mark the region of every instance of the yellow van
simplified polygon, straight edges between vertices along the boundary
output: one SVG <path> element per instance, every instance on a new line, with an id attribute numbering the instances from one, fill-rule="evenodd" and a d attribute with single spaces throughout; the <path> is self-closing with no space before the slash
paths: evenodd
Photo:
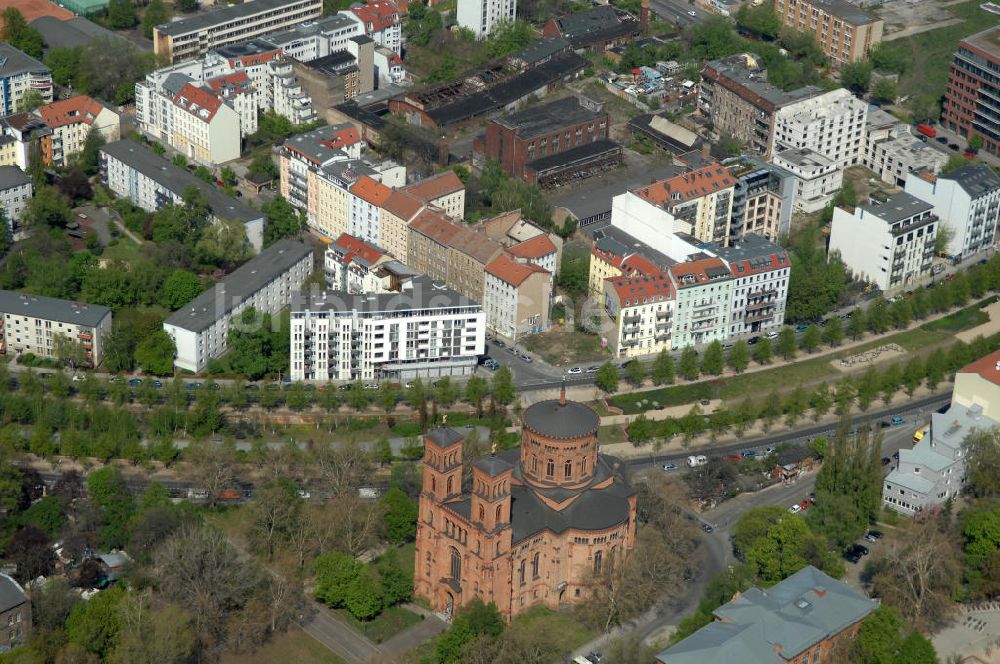
<path id="1" fill-rule="evenodd" d="M 922 427 L 915 432 L 913 438 L 913 443 L 915 444 L 919 442 L 926 434 L 929 430 L 929 424 Z"/>

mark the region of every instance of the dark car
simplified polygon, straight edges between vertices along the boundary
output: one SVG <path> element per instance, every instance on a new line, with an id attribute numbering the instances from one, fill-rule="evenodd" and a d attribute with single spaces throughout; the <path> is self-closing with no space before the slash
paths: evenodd
<path id="1" fill-rule="evenodd" d="M 851 549 L 843 554 L 843 557 L 849 562 L 856 564 L 860 561 L 860 555 L 856 553 Z"/>
<path id="2" fill-rule="evenodd" d="M 741 456 L 744 458 L 749 458 L 756 457 L 757 455 L 756 451 L 754 450 L 745 450 L 741 452 Z"/>
<path id="3" fill-rule="evenodd" d="M 882 535 L 881 531 L 875 530 L 869 530 L 865 536 L 866 540 L 873 543 L 880 539 Z"/>
<path id="4" fill-rule="evenodd" d="M 758 336 L 754 336 L 747 340 L 747 344 L 753 346 L 751 345 L 755 345 L 759 341 L 760 337 Z"/>
<path id="5" fill-rule="evenodd" d="M 939 136 L 935 138 L 936 141 L 942 144 L 947 144 L 948 141 L 947 137 L 943 136 Z"/>
<path id="6" fill-rule="evenodd" d="M 960 149 L 959 145 L 955 143 L 951 143 L 947 146 L 951 149 L 956 151 Z"/>
<path id="7" fill-rule="evenodd" d="M 711 534 L 714 530 L 712 526 L 708 524 L 703 523 L 701 526 L 702 530 L 706 533 Z"/>
<path id="8" fill-rule="evenodd" d="M 858 544 L 854 544 L 843 553 L 843 557 L 850 562 L 855 564 L 858 563 L 861 558 L 869 553 L 868 548 Z"/>
<path id="9" fill-rule="evenodd" d="M 892 461 L 893 460 L 889 457 L 882 457 L 881 462 L 883 466 L 885 465 L 889 465 Z"/>
<path id="10" fill-rule="evenodd" d="M 133 379 L 129 379 L 127 384 L 132 387 L 136 387 L 141 385 L 142 383 L 142 379 L 138 378 L 131 378 Z"/>
<path id="11" fill-rule="evenodd" d="M 153 380 L 152 385 L 156 388 L 161 388 L 164 386 L 163 385 L 162 381 L 158 380 Z"/>

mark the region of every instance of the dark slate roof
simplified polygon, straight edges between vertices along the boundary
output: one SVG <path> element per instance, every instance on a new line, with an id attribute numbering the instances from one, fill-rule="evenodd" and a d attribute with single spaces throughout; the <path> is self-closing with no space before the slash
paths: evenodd
<path id="1" fill-rule="evenodd" d="M 562 16 L 556 20 L 561 34 L 570 41 L 574 48 L 580 48 L 593 44 L 611 40 L 633 34 L 638 34 L 641 29 L 639 22 L 629 15 L 618 11 L 610 5 L 601 5 L 591 10 Z"/>
<path id="2" fill-rule="evenodd" d="M 21 605 L 25 603 L 27 600 L 22 587 L 12 578 L 5 574 L 0 574 L 0 614 Z"/>
<path id="3" fill-rule="evenodd" d="M 531 64 L 538 62 L 562 52 L 568 49 L 570 45 L 568 41 L 560 37 L 553 37 L 540 40 L 530 45 L 512 56 L 513 59 L 519 60 Z"/>
<path id="4" fill-rule="evenodd" d="M 455 429 L 450 427 L 443 427 L 433 429 L 427 432 L 424 436 L 442 448 L 446 448 L 462 441 L 463 437 L 461 433 Z"/>
<path id="5" fill-rule="evenodd" d="M 49 48 L 59 47 L 66 48 L 73 48 L 86 45 L 98 38 L 105 38 L 126 41 L 121 36 L 83 17 L 78 17 L 64 21 L 52 16 L 43 16 L 31 22 L 30 26 L 38 31 L 42 36 L 45 45 Z"/>
<path id="6" fill-rule="evenodd" d="M 92 327 L 97 327 L 104 318 L 111 315 L 111 310 L 106 306 L 28 294 L 5 290 L 0 290 L 0 312 L 30 316 L 36 318 Z"/>
<path id="7" fill-rule="evenodd" d="M 539 173 L 554 169 L 584 164 L 592 160 L 621 150 L 621 146 L 613 141 L 603 139 L 574 147 L 566 151 L 541 157 L 530 162 L 526 166 Z"/>
<path id="8" fill-rule="evenodd" d="M 490 477 L 495 477 L 513 468 L 513 464 L 495 455 L 491 455 L 481 458 L 474 462 L 475 467 L 487 474 Z"/>
<path id="9" fill-rule="evenodd" d="M 955 171 L 937 176 L 943 179 L 954 180 L 973 199 L 977 198 L 1000 188 L 1000 177 L 991 168 L 984 166 L 965 166 Z"/>
<path id="10" fill-rule="evenodd" d="M 567 401 L 563 405 L 556 399 L 538 402 L 528 407 L 523 413 L 524 425 L 539 434 L 556 439 L 578 438 L 597 431 L 599 423 L 599 417 L 594 410 L 583 404 L 572 401 Z"/>
<path id="11" fill-rule="evenodd" d="M 298 0 L 256 0 L 245 4 L 227 6 L 202 12 L 193 16 L 157 26 L 157 30 L 162 34 L 174 36 L 205 29 L 231 21 L 251 16 L 291 4 Z"/>
<path id="12" fill-rule="evenodd" d="M 50 73 L 50 68 L 34 58 L 29 56 L 5 42 L 0 42 L 0 78 L 5 78 L 28 72 L 40 72 Z"/>
<path id="13" fill-rule="evenodd" d="M 592 121 L 604 115 L 603 111 L 593 110 L 582 105 L 580 99 L 576 97 L 568 97 L 543 104 L 532 106 L 524 110 L 496 119 L 497 123 L 515 131 L 518 136 L 525 139 L 548 134 L 568 126 L 572 126 L 589 120 Z"/>
<path id="14" fill-rule="evenodd" d="M 17 166 L 0 166 L 0 191 L 25 185 L 31 183 L 31 178 Z"/>
<path id="15" fill-rule="evenodd" d="M 585 68 L 588 63 L 586 59 L 573 52 L 558 54 L 548 61 L 526 70 L 478 94 L 462 97 L 452 102 L 426 110 L 427 115 L 440 127 L 472 119 L 498 110 L 572 74 Z"/>

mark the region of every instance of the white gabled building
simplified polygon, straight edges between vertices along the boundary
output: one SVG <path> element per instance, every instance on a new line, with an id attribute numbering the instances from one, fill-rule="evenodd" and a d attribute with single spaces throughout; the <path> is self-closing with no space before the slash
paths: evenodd
<path id="1" fill-rule="evenodd" d="M 242 313 L 251 307 L 259 313 L 274 316 L 290 304 L 293 293 L 299 291 L 313 270 L 313 248 L 301 242 L 283 239 L 270 246 L 166 319 L 162 327 L 175 342 L 177 353 L 174 365 L 179 369 L 200 373 L 209 362 L 225 353 L 230 329 L 243 324 L 239 319 Z"/>
<path id="2" fill-rule="evenodd" d="M 904 287 L 920 277 L 929 275 L 939 219 L 933 212 L 933 206 L 905 192 L 892 195 L 884 202 L 873 201 L 858 206 L 852 213 L 838 207 L 834 209 L 829 247 L 831 253 L 838 252 L 849 271 L 857 278 L 874 284 L 883 291 Z"/>
<path id="3" fill-rule="evenodd" d="M 55 102 L 37 108 L 34 113 L 44 121 L 52 131 L 51 139 L 52 143 L 52 163 L 61 166 L 68 165 L 72 157 L 82 151 L 89 133 L 93 130 L 98 132 L 107 143 L 121 139 L 119 115 L 87 95 L 80 95 Z"/>
<path id="4" fill-rule="evenodd" d="M 834 162 L 841 168 L 861 163 L 865 148 L 865 136 L 868 105 L 854 96 L 847 90 L 841 88 L 785 105 L 775 113 L 774 128 L 774 153 L 793 149 L 808 148 Z"/>
<path id="5" fill-rule="evenodd" d="M 994 246 L 996 239 L 997 226 L 1000 221 L 1000 177 L 988 166 L 966 166 L 952 172 L 935 176 L 929 172 L 913 173 L 907 177 L 905 191 L 932 205 L 943 226 L 951 229 L 952 235 L 945 250 L 951 257 L 962 258 Z"/>
<path id="6" fill-rule="evenodd" d="M 426 277 L 418 277 L 407 281 L 400 292 L 355 295 L 340 291 L 323 293 L 298 293 L 291 305 L 291 380 L 326 381 L 371 381 L 385 379 L 405 381 L 413 379 L 472 375 L 475 371 L 479 356 L 485 352 L 485 320 L 481 305 Z"/>

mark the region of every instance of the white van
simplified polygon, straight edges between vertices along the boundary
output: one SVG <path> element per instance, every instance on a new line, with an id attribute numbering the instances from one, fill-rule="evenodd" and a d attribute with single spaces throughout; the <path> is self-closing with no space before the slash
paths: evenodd
<path id="1" fill-rule="evenodd" d="M 707 464 L 707 457 L 704 455 L 698 455 L 696 456 L 689 456 L 687 460 L 688 466 L 692 468 L 705 465 Z"/>

